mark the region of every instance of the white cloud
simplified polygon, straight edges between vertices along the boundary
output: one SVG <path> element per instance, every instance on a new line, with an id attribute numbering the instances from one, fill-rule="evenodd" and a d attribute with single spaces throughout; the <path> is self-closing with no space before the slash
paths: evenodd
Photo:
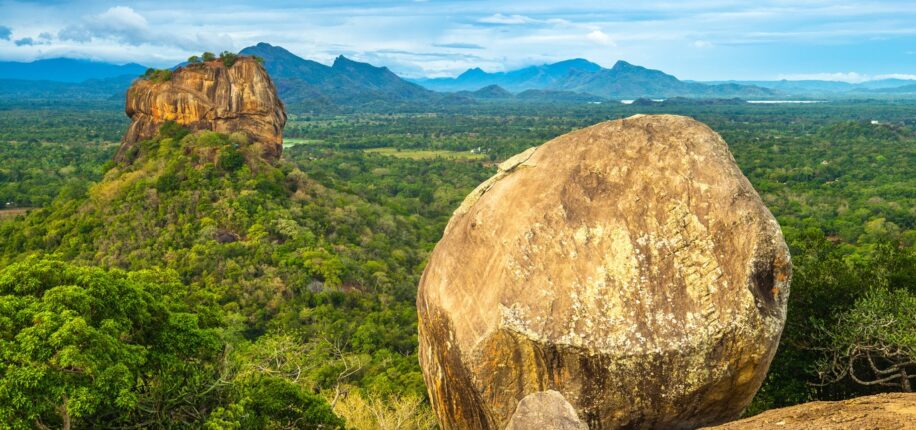
<path id="1" fill-rule="evenodd" d="M 714 45 L 710 42 L 705 40 L 697 40 L 692 43 L 693 47 L 702 49 L 705 48 L 709 48 L 713 46 Z"/>
<path id="2" fill-rule="evenodd" d="M 93 24 L 96 28 L 119 32 L 132 33 L 147 31 L 149 26 L 147 20 L 141 15 L 129 7 L 123 6 L 116 6 L 109 9 L 95 18 Z"/>
<path id="3" fill-rule="evenodd" d="M 149 41 L 153 36 L 150 31 L 150 26 L 145 18 L 130 7 L 122 6 L 115 6 L 100 14 L 84 18 L 83 23 L 67 26 L 58 33 L 58 38 L 80 42 L 87 42 L 94 38 L 108 38 L 132 45 L 139 46 Z"/>
<path id="4" fill-rule="evenodd" d="M 606 45 L 613 46 L 614 42 L 612 38 L 607 34 L 600 30 L 594 30 L 586 35 L 586 39 L 602 45 Z"/>
<path id="5" fill-rule="evenodd" d="M 475 49 L 473 50 L 485 49 L 484 47 L 478 44 L 468 43 L 462 43 L 434 43 L 433 46 L 442 48 L 463 49 Z"/>
<path id="6" fill-rule="evenodd" d="M 145 17 L 130 7 L 122 6 L 114 6 L 97 15 L 91 15 L 84 18 L 82 23 L 66 26 L 56 34 L 60 40 L 81 43 L 95 43 L 100 39 L 133 46 L 173 46 L 189 51 L 233 49 L 234 45 L 232 38 L 225 33 L 203 32 L 193 33 L 189 36 L 151 26 Z"/>
<path id="7" fill-rule="evenodd" d="M 526 16 L 520 15 L 504 15 L 500 13 L 495 14 L 479 19 L 478 22 L 488 24 L 512 25 L 527 24 L 537 22 L 537 21 Z"/>

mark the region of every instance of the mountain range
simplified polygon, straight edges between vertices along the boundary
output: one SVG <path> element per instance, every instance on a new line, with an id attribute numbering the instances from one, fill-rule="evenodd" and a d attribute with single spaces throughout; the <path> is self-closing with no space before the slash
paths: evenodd
<path id="1" fill-rule="evenodd" d="M 0 79 L 5 79 L 78 83 L 89 80 L 101 80 L 124 76 L 137 76 L 143 74 L 147 68 L 138 64 L 132 63 L 121 65 L 83 60 L 63 58 L 37 60 L 33 62 L 0 62 Z"/>
<path id="2" fill-rule="evenodd" d="M 487 72 L 479 68 L 472 68 L 453 78 L 425 78 L 406 80 L 385 67 L 378 67 L 340 56 L 330 66 L 300 57 L 279 46 L 260 43 L 240 50 L 240 54 L 259 56 L 278 87 L 280 96 L 292 112 L 330 112 L 360 109 L 418 109 L 441 105 L 486 103 L 496 101 L 534 103 L 585 103 L 638 98 L 767 99 L 797 97 L 807 98 L 866 97 L 910 97 L 916 94 L 916 80 L 889 79 L 855 84 L 841 82 L 808 80 L 802 81 L 730 81 L 702 82 L 681 80 L 667 73 L 621 61 L 608 68 L 580 58 L 504 72 Z M 132 80 L 147 68 L 137 64 L 119 65 L 81 60 L 58 58 L 25 63 L 0 62 L 0 100 L 120 100 Z"/>
<path id="3" fill-rule="evenodd" d="M 488 73 L 478 68 L 471 69 L 454 78 L 421 79 L 416 82 L 431 89 L 442 91 L 472 90 L 489 85 L 498 85 L 510 91 L 522 91 L 532 89 L 578 92 L 611 99 L 629 99 L 643 97 L 663 98 L 668 97 L 771 97 L 779 94 L 775 91 L 757 86 L 731 83 L 721 84 L 709 84 L 682 81 L 673 76 L 660 71 L 634 65 L 622 60 L 609 69 L 583 59 L 574 59 L 551 64 L 532 66 L 509 72 Z"/>
<path id="4" fill-rule="evenodd" d="M 356 62 L 343 56 L 337 57 L 331 66 L 298 57 L 284 48 L 264 43 L 242 49 L 239 54 L 257 56 L 263 59 L 265 67 L 277 86 L 280 97 L 288 106 L 310 109 L 323 107 L 363 105 L 377 103 L 406 103 L 428 101 L 442 96 L 415 83 L 402 79 L 385 67 L 377 67 L 367 63 Z"/>

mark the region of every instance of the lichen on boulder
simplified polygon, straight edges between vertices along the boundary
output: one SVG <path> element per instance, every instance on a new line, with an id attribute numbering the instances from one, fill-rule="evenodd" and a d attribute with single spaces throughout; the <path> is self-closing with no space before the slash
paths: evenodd
<path id="1" fill-rule="evenodd" d="M 115 161 L 126 162 L 137 142 L 155 137 L 164 123 L 174 121 L 193 130 L 209 130 L 224 133 L 242 132 L 246 134 L 261 156 L 268 161 L 278 160 L 282 151 L 282 131 L 287 119 L 284 106 L 269 75 L 257 59 L 241 56 L 230 66 L 219 60 L 193 64 L 179 68 L 164 78 L 150 79 L 137 79 L 127 92 L 125 111 L 132 122 L 115 157 Z"/>
<path id="2" fill-rule="evenodd" d="M 518 410 L 532 410 L 524 401 L 553 401 L 555 412 L 570 404 L 574 414 L 559 417 L 574 426 L 577 419 L 592 429 L 635 428 L 691 428 L 733 420 L 743 411 L 763 381 L 784 324 L 791 269 L 788 251 L 777 223 L 736 164 L 725 142 L 707 126 L 682 116 L 652 115 L 605 122 L 566 134 L 504 162 L 496 175 L 472 192 L 450 220 L 421 278 L 418 296 L 421 365 L 434 409 L 444 429 L 503 429 L 519 419 Z"/>

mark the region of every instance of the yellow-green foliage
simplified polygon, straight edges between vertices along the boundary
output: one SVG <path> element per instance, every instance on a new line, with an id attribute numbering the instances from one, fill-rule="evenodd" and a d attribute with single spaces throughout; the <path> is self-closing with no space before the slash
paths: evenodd
<path id="1" fill-rule="evenodd" d="M 335 413 L 345 419 L 348 426 L 356 430 L 431 430 L 437 428 L 433 412 L 428 404 L 421 398 L 414 395 L 381 397 L 372 395 L 366 395 L 360 390 L 351 386 L 347 395 L 338 400 L 334 407 Z"/>

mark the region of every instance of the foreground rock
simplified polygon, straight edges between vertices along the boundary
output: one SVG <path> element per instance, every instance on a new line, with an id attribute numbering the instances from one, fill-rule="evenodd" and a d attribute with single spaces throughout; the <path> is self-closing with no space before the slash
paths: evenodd
<path id="1" fill-rule="evenodd" d="M 167 121 L 175 121 L 194 130 L 209 130 L 226 133 L 243 132 L 258 149 L 261 155 L 268 160 L 278 160 L 282 150 L 282 130 L 287 118 L 283 104 L 277 96 L 276 88 L 262 65 L 252 57 L 240 57 L 230 68 L 218 60 L 188 66 L 177 69 L 168 80 L 137 79 L 127 93 L 126 112 L 132 121 L 116 157 L 116 161 L 128 161 L 136 142 L 156 136 L 161 125 Z"/>
<path id="2" fill-rule="evenodd" d="M 603 123 L 564 135 L 504 162 L 495 176 L 477 188 L 453 215 L 422 276 L 417 301 L 420 323 L 420 361 L 434 408 L 444 429 L 501 429 L 538 419 L 563 424 L 557 428 L 691 428 L 736 419 L 758 389 L 776 349 L 784 322 L 791 269 L 788 252 L 778 225 L 736 165 L 724 141 L 708 127 L 684 116 L 636 116 Z"/>
<path id="3" fill-rule="evenodd" d="M 862 397 L 844 401 L 830 402 L 814 402 L 768 411 L 753 417 L 719 426 L 707 428 L 711 430 L 759 430 L 770 429 L 793 430 L 851 430 L 880 429 L 895 430 L 916 429 L 916 393 L 894 393 Z"/>

